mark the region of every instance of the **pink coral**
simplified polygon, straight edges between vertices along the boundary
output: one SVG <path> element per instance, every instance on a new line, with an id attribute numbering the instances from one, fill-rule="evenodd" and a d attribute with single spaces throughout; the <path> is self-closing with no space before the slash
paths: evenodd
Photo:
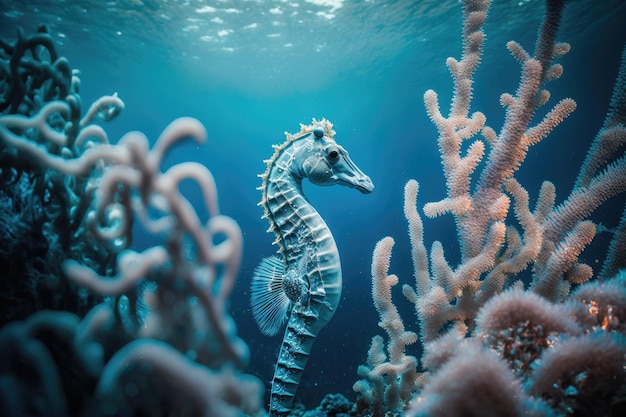
<path id="1" fill-rule="evenodd" d="M 599 329 L 626 334 L 626 288 L 624 280 L 615 279 L 606 282 L 596 281 L 580 287 L 572 294 L 565 306 L 570 310 L 570 314 L 588 330 Z"/>
<path id="2" fill-rule="evenodd" d="M 543 355 L 540 364 L 534 372 L 529 381 L 529 390 L 531 394 L 542 397 L 548 401 L 552 407 L 571 415 L 609 415 L 608 410 L 613 403 L 623 400 L 626 393 L 626 372 L 625 365 L 626 345 L 621 337 L 604 333 L 588 336 L 574 337 L 560 343 L 559 347 L 548 351 Z"/>
<path id="3" fill-rule="evenodd" d="M 468 344 L 463 350 L 462 355 L 457 355 L 443 366 L 426 385 L 425 389 L 413 400 L 406 414 L 408 416 L 427 416 L 434 417 L 457 416 L 514 416 L 523 415 L 524 410 L 528 408 L 525 403 L 528 399 L 523 395 L 521 384 L 508 369 L 507 364 L 491 351 L 483 349 L 474 344 Z"/>
<path id="4" fill-rule="evenodd" d="M 555 305 L 532 292 L 526 292 L 516 288 L 504 292 L 488 301 L 478 314 L 476 321 L 478 326 L 476 335 L 508 361 L 517 375 L 527 374 L 531 369 L 531 365 L 540 357 L 544 350 L 552 347 L 561 334 L 581 334 L 582 330 L 579 325 L 568 318 L 565 310 L 559 305 Z"/>

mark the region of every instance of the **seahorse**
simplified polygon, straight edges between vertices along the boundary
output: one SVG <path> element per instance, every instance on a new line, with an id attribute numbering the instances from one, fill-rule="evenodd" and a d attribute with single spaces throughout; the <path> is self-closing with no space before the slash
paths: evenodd
<path id="1" fill-rule="evenodd" d="M 294 135 L 285 132 L 287 140 L 281 145 L 274 145 L 274 155 L 266 161 L 267 169 L 261 176 L 262 184 L 258 189 L 263 192 L 259 205 L 264 208 L 263 217 L 271 223 L 268 232 L 274 232 L 281 257 L 274 256 L 263 259 L 254 272 L 251 289 L 251 304 L 254 317 L 262 333 L 269 335 L 276 335 L 287 320 L 287 324 L 278 357 L 272 382 L 269 407 L 271 416 L 288 414 L 292 407 L 295 395 L 315 338 L 332 317 L 338 305 L 342 289 L 342 277 L 339 253 L 334 239 L 324 220 L 303 194 L 302 181 L 305 177 L 314 184 L 324 186 L 337 184 L 354 188 L 364 193 L 370 193 L 374 188 L 372 181 L 351 160 L 346 150 L 335 141 L 332 123 L 324 118 L 319 122 L 314 118 L 311 125 L 300 124 L 300 132 Z"/>

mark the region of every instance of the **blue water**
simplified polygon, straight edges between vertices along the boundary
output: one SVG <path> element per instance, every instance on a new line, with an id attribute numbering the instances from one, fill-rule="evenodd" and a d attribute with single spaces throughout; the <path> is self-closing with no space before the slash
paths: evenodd
<path id="1" fill-rule="evenodd" d="M 353 160 L 371 177 L 377 189 L 370 195 L 339 187 L 321 189 L 305 183 L 305 192 L 332 229 L 342 258 L 344 281 L 343 299 L 331 323 L 319 334 L 299 391 L 300 399 L 311 408 L 327 393 L 341 393 L 353 400 L 357 366 L 364 363 L 372 335 L 382 334 L 370 294 L 370 266 L 372 249 L 379 239 L 391 234 L 396 240 L 391 270 L 400 276 L 401 283 L 412 283 L 412 271 L 406 226 L 401 207 L 404 182 L 413 177 L 421 182 L 420 203 L 444 198 L 445 188 L 436 142 L 437 134 L 424 109 L 422 95 L 429 87 L 438 92 L 442 106 L 450 101 L 451 80 L 444 63 L 448 56 L 460 57 L 460 5 L 455 1 L 364 1 L 320 0 L 269 1 L 178 1 L 150 0 L 118 1 L 0 1 L 0 37 L 13 40 L 18 26 L 30 33 L 41 23 L 48 24 L 62 54 L 79 70 L 84 107 L 102 95 L 117 92 L 127 105 L 120 117 L 105 126 L 113 142 L 130 130 L 142 130 L 153 142 L 169 122 L 180 116 L 196 116 L 209 130 L 209 143 L 199 146 L 189 143 L 176 149 L 165 164 L 188 160 L 200 161 L 211 169 L 218 185 L 221 211 L 236 220 L 244 231 L 244 256 L 237 288 L 233 292 L 230 308 L 240 335 L 252 349 L 249 372 L 270 381 L 281 337 L 263 337 L 257 330 L 249 308 L 249 288 L 252 272 L 260 260 L 276 251 L 259 207 L 258 176 L 266 168 L 262 161 L 272 155 L 271 145 L 284 141 L 284 131 L 298 132 L 299 125 L 324 116 L 334 122 L 337 141 L 348 150 Z M 517 177 L 534 198 L 543 179 L 556 183 L 558 202 L 568 195 L 588 146 L 604 119 L 626 36 L 626 3 L 622 0 L 570 1 L 557 39 L 571 43 L 572 51 L 560 60 L 566 70 L 562 78 L 548 85 L 553 103 L 568 96 L 578 103 L 577 111 L 540 144 L 532 148 Z M 543 12 L 543 1 L 494 1 L 485 28 L 487 39 L 483 60 L 475 79 L 473 109 L 485 112 L 489 126 L 500 128 L 504 113 L 498 102 L 501 92 L 514 92 L 519 78 L 519 66 L 509 55 L 504 45 L 512 38 L 531 51 Z M 441 239 L 451 262 L 459 256 L 452 217 L 446 216 L 425 222 L 426 245 Z M 616 225 L 624 201 L 607 203 L 595 219 L 609 226 Z M 417 330 L 412 306 L 401 296 L 398 285 L 394 298 L 409 330 Z M 585 261 L 603 260 L 602 236 L 585 254 Z M 140 239 L 134 243 L 139 248 L 154 244 Z M 409 353 L 419 355 L 418 344 Z"/>

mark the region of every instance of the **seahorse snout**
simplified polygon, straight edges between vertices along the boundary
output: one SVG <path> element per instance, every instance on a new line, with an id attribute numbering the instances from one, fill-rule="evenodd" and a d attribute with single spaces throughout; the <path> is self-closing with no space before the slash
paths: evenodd
<path id="1" fill-rule="evenodd" d="M 334 176 L 338 184 L 358 189 L 361 193 L 366 194 L 373 192 L 374 187 L 373 183 L 368 175 L 367 175 L 352 161 L 347 152 L 343 150 L 343 159 L 333 166 Z"/>
<path id="2" fill-rule="evenodd" d="M 355 179 L 355 183 L 354 188 L 358 189 L 361 193 L 366 194 L 371 193 L 374 189 L 375 188 L 373 183 L 369 177 L 369 176 L 365 175 L 364 176 L 356 178 Z"/>

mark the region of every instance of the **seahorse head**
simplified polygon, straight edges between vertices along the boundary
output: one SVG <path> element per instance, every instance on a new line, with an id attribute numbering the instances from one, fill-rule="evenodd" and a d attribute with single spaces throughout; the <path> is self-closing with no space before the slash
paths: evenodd
<path id="1" fill-rule="evenodd" d="M 314 118 L 312 125 L 306 126 L 302 125 L 300 135 L 295 138 L 303 141 L 295 157 L 295 161 L 302 176 L 307 178 L 316 185 L 327 186 L 338 184 L 357 189 L 363 193 L 369 193 L 375 188 L 369 177 L 363 173 L 351 159 L 347 151 L 335 141 L 331 123 L 325 119 L 318 121 Z"/>

